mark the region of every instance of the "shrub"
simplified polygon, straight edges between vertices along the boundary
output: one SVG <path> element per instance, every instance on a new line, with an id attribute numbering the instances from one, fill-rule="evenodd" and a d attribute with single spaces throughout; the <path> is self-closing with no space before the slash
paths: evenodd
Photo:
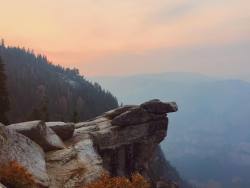
<path id="1" fill-rule="evenodd" d="M 0 181 L 5 185 L 8 187 L 13 188 L 31 188 L 35 186 L 35 184 L 34 180 L 32 176 L 24 167 L 19 165 L 16 161 L 12 161 L 7 164 L 0 166 Z"/>
<path id="2" fill-rule="evenodd" d="M 145 180 L 145 178 L 138 173 L 134 173 L 131 177 L 131 180 L 127 179 L 129 178 L 121 177 L 110 177 L 109 175 L 105 174 L 101 176 L 101 178 L 94 182 L 84 187 L 85 188 L 150 188 L 150 184 Z"/>

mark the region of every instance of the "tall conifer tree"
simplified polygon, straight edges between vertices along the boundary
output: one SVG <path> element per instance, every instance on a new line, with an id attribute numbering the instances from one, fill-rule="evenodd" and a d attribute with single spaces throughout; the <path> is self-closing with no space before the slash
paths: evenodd
<path id="1" fill-rule="evenodd" d="M 6 82 L 7 78 L 4 71 L 4 64 L 1 57 L 0 58 L 0 122 L 5 123 L 3 124 L 8 124 L 8 119 L 6 115 L 6 114 L 9 110 L 10 106 L 8 94 L 6 86 Z"/>

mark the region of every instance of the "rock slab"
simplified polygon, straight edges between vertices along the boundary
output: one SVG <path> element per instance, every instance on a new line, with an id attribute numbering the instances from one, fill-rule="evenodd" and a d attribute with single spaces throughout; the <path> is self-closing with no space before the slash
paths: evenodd
<path id="1" fill-rule="evenodd" d="M 45 152 L 53 150 L 63 149 L 65 146 L 61 139 L 57 135 L 51 128 L 47 127 L 43 121 L 31 121 L 29 122 L 25 122 L 16 124 L 12 124 L 7 126 L 8 128 L 16 131 L 24 135 L 32 140 L 42 147 Z"/>
<path id="2" fill-rule="evenodd" d="M 156 99 L 152 100 L 151 100 L 144 103 L 140 105 L 141 107 L 142 108 L 151 113 L 159 114 L 163 114 L 167 113 L 176 112 L 178 109 L 178 107 L 176 103 L 174 102 L 161 102 L 160 100 Z"/>
<path id="3" fill-rule="evenodd" d="M 93 119 L 75 124 L 60 122 L 49 122 L 35 121 L 9 125 L 8 128 L 2 127 L 0 134 L 0 161 L 4 163 L 12 160 L 16 160 L 33 174 L 37 183 L 45 187 L 49 184 L 49 188 L 72 188 L 83 187 L 87 184 L 99 178 L 105 170 L 113 176 L 129 176 L 134 172 L 139 172 L 156 187 L 162 188 L 175 185 L 170 182 L 159 179 L 152 176 L 153 172 L 151 164 L 160 142 L 167 136 L 168 122 L 167 113 L 174 112 L 178 110 L 177 104 L 173 102 L 167 103 L 156 100 L 151 100 L 140 105 L 126 106 L 115 109 Z M 43 150 L 36 144 L 39 144 L 46 152 L 44 162 Z M 163 168 L 160 163 L 159 168 Z M 48 182 L 48 175 L 50 179 Z"/>
<path id="4" fill-rule="evenodd" d="M 5 165 L 13 161 L 17 162 L 18 164 L 26 169 L 29 174 L 31 174 L 38 187 L 40 186 L 47 187 L 49 186 L 49 179 L 46 170 L 46 166 L 44 157 L 44 153 L 40 147 L 34 142 L 28 138 L 18 133 L 13 130 L 6 128 L 0 127 L 0 166 Z"/>
<path id="5" fill-rule="evenodd" d="M 46 126 L 47 126 L 53 130 L 60 138 L 64 141 L 71 138 L 73 136 L 75 128 L 74 123 L 55 122 L 46 122 Z"/>
<path id="6" fill-rule="evenodd" d="M 67 188 L 82 187 L 87 184 L 97 179 L 101 176 L 104 171 L 102 164 L 102 160 L 94 148 L 92 140 L 86 135 L 80 138 L 82 139 L 77 139 L 72 142 L 66 143 L 70 146 L 66 149 L 55 151 L 48 152 L 46 155 L 47 166 L 48 168 L 48 173 L 51 179 L 51 183 L 50 188 Z"/>

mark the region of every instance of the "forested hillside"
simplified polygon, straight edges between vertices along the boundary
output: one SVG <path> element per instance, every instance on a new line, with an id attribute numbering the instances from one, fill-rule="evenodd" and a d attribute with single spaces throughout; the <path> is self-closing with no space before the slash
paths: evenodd
<path id="1" fill-rule="evenodd" d="M 38 119 L 43 119 L 47 121 L 79 121 L 88 119 L 97 116 L 106 111 L 114 108 L 118 106 L 118 103 L 115 97 L 109 92 L 101 88 L 99 84 L 90 82 L 80 75 L 77 69 L 64 68 L 58 65 L 54 65 L 48 61 L 46 57 L 41 55 L 35 55 L 34 52 L 23 48 L 11 47 L 6 47 L 3 42 L 0 46 L 0 56 L 2 57 L 5 67 L 7 78 L 7 85 L 10 101 L 10 110 L 8 113 L 9 122 L 17 122 Z"/>

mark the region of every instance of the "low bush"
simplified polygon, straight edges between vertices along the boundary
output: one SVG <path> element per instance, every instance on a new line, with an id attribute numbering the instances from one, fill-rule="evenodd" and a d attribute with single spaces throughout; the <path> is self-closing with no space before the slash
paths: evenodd
<path id="1" fill-rule="evenodd" d="M 34 180 L 32 176 L 24 167 L 19 165 L 16 161 L 12 161 L 7 164 L 3 165 L 0 166 L 0 182 L 7 186 L 9 188 L 31 188 L 35 186 L 35 184 Z"/>
<path id="2" fill-rule="evenodd" d="M 94 182 L 84 187 L 85 188 L 150 188 L 150 184 L 145 180 L 145 178 L 138 173 L 134 173 L 131 177 L 131 180 L 125 177 L 111 177 L 107 174 L 102 175 L 101 178 Z"/>

